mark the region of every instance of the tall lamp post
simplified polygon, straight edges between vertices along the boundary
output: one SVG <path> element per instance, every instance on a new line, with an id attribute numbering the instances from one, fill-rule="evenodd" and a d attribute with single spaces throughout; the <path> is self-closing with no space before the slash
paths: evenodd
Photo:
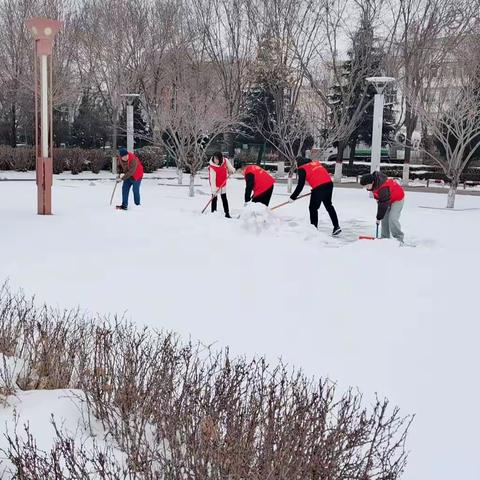
<path id="1" fill-rule="evenodd" d="M 380 169 L 381 149 L 383 122 L 384 96 L 384 91 L 387 85 L 395 82 L 395 79 L 391 77 L 370 77 L 365 79 L 376 88 L 376 93 L 374 97 L 374 109 L 373 118 L 372 135 L 371 158 L 371 173 Z"/>
<path id="2" fill-rule="evenodd" d="M 35 124 L 37 203 L 39 215 L 50 215 L 52 211 L 51 189 L 53 181 L 53 168 L 52 147 L 53 143 L 52 112 L 52 57 L 53 43 L 55 36 L 62 27 L 64 23 L 54 20 L 36 17 L 27 21 L 26 25 L 35 40 L 35 63 L 34 67 L 35 75 Z"/>
<path id="3" fill-rule="evenodd" d="M 133 106 L 134 100 L 140 96 L 139 94 L 135 94 L 121 94 L 121 96 L 126 98 L 127 104 L 126 112 L 127 114 L 127 150 L 132 153 L 134 149 L 134 115 Z M 112 171 L 115 175 L 117 172 L 117 158 L 114 154 L 112 164 Z"/>
<path id="4" fill-rule="evenodd" d="M 134 93 L 136 94 L 130 93 L 132 94 L 122 94 L 122 96 L 126 98 L 127 103 L 127 107 L 126 111 L 127 115 L 127 150 L 132 153 L 134 149 L 134 115 L 133 106 L 134 100 L 141 95 Z"/>

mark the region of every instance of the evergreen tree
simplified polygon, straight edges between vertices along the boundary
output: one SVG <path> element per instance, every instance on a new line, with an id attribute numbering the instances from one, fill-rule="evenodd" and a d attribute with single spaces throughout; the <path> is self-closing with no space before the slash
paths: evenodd
<path id="1" fill-rule="evenodd" d="M 105 146 L 106 139 L 108 138 L 108 126 L 105 119 L 108 118 L 102 106 L 96 98 L 87 90 L 83 93 L 80 105 L 76 116 L 72 126 L 72 144 L 82 148 L 101 148 Z"/>
<path id="2" fill-rule="evenodd" d="M 58 147 L 62 144 L 69 146 L 72 140 L 72 125 L 70 124 L 69 117 L 68 107 L 61 107 L 63 106 L 53 109 L 53 132 L 54 136 L 53 140 L 56 147 Z"/>
<path id="3" fill-rule="evenodd" d="M 352 48 L 347 52 L 348 60 L 343 63 L 341 67 L 342 85 L 336 84 L 331 87 L 329 96 L 331 112 L 331 118 L 344 118 L 343 122 L 347 125 L 354 114 L 359 111 L 363 112 L 357 122 L 353 122 L 353 127 L 346 138 L 340 139 L 334 144 L 338 149 L 339 158 L 343 158 L 343 148 L 348 145 L 350 149 L 350 163 L 354 162 L 356 146 L 360 140 L 371 145 L 375 88 L 366 82 L 367 77 L 381 75 L 383 57 L 383 53 L 378 46 L 375 38 L 373 24 L 367 9 L 362 16 L 360 26 L 352 40 Z M 394 117 L 393 106 L 392 102 L 386 102 L 384 107 L 383 130 L 383 143 L 387 143 L 394 129 Z"/>
<path id="4" fill-rule="evenodd" d="M 274 147 L 282 157 L 287 158 L 292 162 L 296 156 L 292 152 L 299 152 L 311 147 L 312 137 L 308 138 L 309 142 L 305 141 L 305 132 L 300 128 L 297 133 L 297 127 L 306 123 L 299 112 L 295 110 L 291 100 L 294 81 L 293 73 L 286 64 L 281 42 L 267 32 L 260 43 L 252 74 L 254 82 L 246 97 L 244 123 L 248 125 L 248 130 L 257 143 L 267 143 Z"/>

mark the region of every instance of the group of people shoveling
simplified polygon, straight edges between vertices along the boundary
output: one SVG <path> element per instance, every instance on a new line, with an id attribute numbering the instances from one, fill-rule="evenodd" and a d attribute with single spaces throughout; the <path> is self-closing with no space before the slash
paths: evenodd
<path id="1" fill-rule="evenodd" d="M 250 202 L 260 203 L 268 207 L 273 193 L 275 179 L 265 170 L 258 165 L 242 164 L 237 171 L 231 163 L 221 152 L 216 152 L 210 161 L 208 166 L 210 187 L 212 195 L 210 200 L 203 211 L 211 204 L 211 212 L 217 211 L 218 197 L 220 196 L 226 218 L 231 218 L 227 196 L 227 185 L 229 177 L 238 171 L 244 176 L 246 184 L 244 201 L 244 207 Z M 329 173 L 320 162 L 298 157 L 297 162 L 298 183 L 295 190 L 288 201 L 274 208 L 293 202 L 299 198 L 310 196 L 309 211 L 311 224 L 318 228 L 318 211 L 323 202 L 333 226 L 332 235 L 336 236 L 341 233 L 338 217 L 332 202 L 333 188 L 333 183 Z M 381 238 L 388 238 L 392 236 L 403 243 L 404 237 L 399 220 L 403 206 L 405 193 L 403 188 L 394 180 L 377 171 L 370 174 L 363 175 L 360 180 L 361 185 L 372 193 L 378 204 L 376 220 L 377 228 L 381 223 Z M 127 210 L 130 189 L 133 189 L 134 203 L 140 206 L 140 184 L 143 177 L 143 167 L 138 157 L 133 153 L 122 147 L 119 151 L 118 173 L 117 182 L 123 182 L 122 191 L 122 203 L 116 209 Z M 311 188 L 311 193 L 300 195 L 307 182 Z"/>

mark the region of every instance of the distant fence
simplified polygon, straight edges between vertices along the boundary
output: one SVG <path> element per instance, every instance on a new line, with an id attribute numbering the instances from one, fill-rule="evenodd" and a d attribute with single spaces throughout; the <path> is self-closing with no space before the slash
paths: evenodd
<path id="1" fill-rule="evenodd" d="M 410 180 L 423 180 L 428 182 L 433 181 L 443 181 L 449 184 L 449 180 L 440 167 L 435 165 L 411 165 L 409 174 Z M 357 178 L 365 174 L 370 173 L 370 164 L 366 163 L 351 165 L 343 164 L 342 173 L 344 177 L 352 177 Z M 465 169 L 460 178 L 460 183 L 473 184 L 480 184 L 480 167 L 472 167 Z M 389 177 L 398 178 L 403 178 L 403 165 L 387 165 L 380 166 L 380 171 Z M 278 164 L 274 162 L 270 162 L 265 165 L 266 169 L 275 173 L 278 168 Z M 335 164 L 330 162 L 324 163 L 323 164 L 330 174 L 334 174 Z M 285 164 L 285 172 L 289 173 L 289 166 Z"/>

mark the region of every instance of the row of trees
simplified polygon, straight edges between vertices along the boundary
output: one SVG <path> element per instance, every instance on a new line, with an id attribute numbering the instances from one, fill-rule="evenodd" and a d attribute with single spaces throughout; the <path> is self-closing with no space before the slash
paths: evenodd
<path id="1" fill-rule="evenodd" d="M 396 77 L 396 103 L 389 102 L 384 113 L 384 141 L 392 143 L 400 130 L 406 133 L 405 175 L 407 179 L 413 131 L 421 124 L 424 140 L 446 130 L 439 125 L 455 121 L 447 116 L 458 112 L 457 104 L 478 106 L 466 98 L 474 90 L 477 72 L 467 55 L 474 55 L 478 28 L 479 1 L 457 0 L 101 0 L 0 0 L 0 39 L 5 47 L 0 54 L 0 142 L 13 144 L 31 143 L 33 114 L 32 75 L 32 43 L 24 24 L 31 15 L 44 15 L 61 19 L 66 23 L 55 47 L 55 142 L 90 147 L 124 144 L 124 106 L 122 94 L 134 92 L 141 94 L 136 110 L 136 141 L 162 145 L 175 160 L 179 168 L 187 166 L 194 174 L 203 163 L 205 149 L 220 137 L 232 155 L 236 144 L 250 142 L 269 145 L 294 167 L 296 157 L 312 146 L 338 146 L 336 177 L 340 178 L 345 147 L 349 146 L 352 160 L 358 141 L 370 142 L 374 92 L 364 79 L 369 76 L 388 75 Z M 461 148 L 453 149 L 450 161 L 442 139 L 421 145 L 438 161 L 442 161 L 454 185 L 460 170 L 451 168 L 452 162 L 462 165 L 468 160 Z M 448 146 L 466 140 L 450 138 Z M 466 142 L 472 155 L 472 138 Z"/>

